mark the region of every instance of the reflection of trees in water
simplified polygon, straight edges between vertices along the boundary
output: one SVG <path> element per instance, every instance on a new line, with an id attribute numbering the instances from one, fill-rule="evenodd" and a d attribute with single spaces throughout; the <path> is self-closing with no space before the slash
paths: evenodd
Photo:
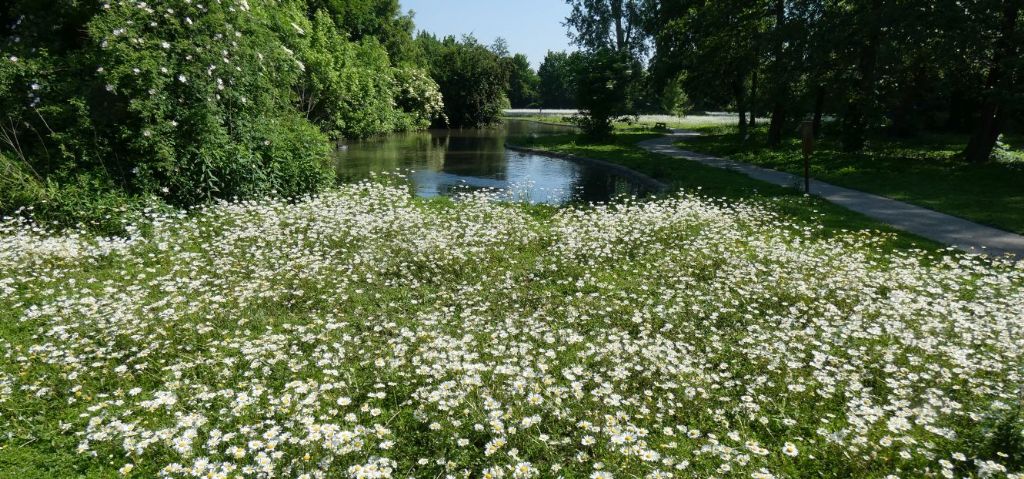
<path id="1" fill-rule="evenodd" d="M 585 202 L 605 202 L 612 198 L 622 195 L 641 195 L 645 192 L 642 187 L 623 178 L 596 167 L 581 168 L 576 187 L 576 199 Z"/>
<path id="2" fill-rule="evenodd" d="M 510 122 L 502 128 L 476 130 L 450 130 L 397 134 L 350 143 L 346 150 L 339 151 L 335 157 L 340 181 L 353 181 L 367 178 L 374 172 L 380 173 L 416 171 L 409 180 L 415 183 L 419 194 L 426 196 L 455 194 L 493 184 L 497 187 L 511 186 L 517 199 L 527 199 L 558 204 L 570 201 L 604 202 L 620 194 L 642 194 L 642 189 L 627 180 L 596 167 L 570 164 L 544 157 L 519 158 L 509 154 L 504 147 L 507 136 L 564 133 L 569 129 L 564 127 L 525 122 Z"/>
<path id="3" fill-rule="evenodd" d="M 448 146 L 444 138 L 438 138 L 427 132 L 416 132 L 412 133 L 395 134 L 351 143 L 346 148 L 336 152 L 336 166 L 339 178 L 343 181 L 366 178 L 373 172 L 388 172 L 413 169 L 426 169 L 438 171 L 444 169 L 445 157 Z"/>
<path id="4" fill-rule="evenodd" d="M 502 130 L 454 130 L 447 133 L 446 137 L 448 142 L 444 172 L 459 175 L 484 177 L 488 178 L 505 179 L 507 163 L 504 145 L 506 137 Z"/>

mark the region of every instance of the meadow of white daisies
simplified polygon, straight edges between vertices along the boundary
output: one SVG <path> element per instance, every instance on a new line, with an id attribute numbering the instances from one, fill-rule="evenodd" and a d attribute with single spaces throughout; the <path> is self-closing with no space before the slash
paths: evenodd
<path id="1" fill-rule="evenodd" d="M 1024 477 L 1021 390 L 1024 343 L 1024 266 L 955 254 L 887 250 L 877 235 L 862 232 L 821 240 L 814 224 L 792 223 L 757 203 L 733 204 L 682 195 L 656 201 L 548 210 L 498 202 L 480 194 L 455 201 L 419 201 L 402 188 L 364 182 L 295 203 L 270 201 L 224 204 L 174 216 L 157 216 L 127 239 L 101 239 L 82 234 L 51 235 L 18 221 L 0 225 L 0 458 L 0 477 L 18 475 L 18 457 L 52 458 L 83 477 L 188 478 L 541 478 Z"/>

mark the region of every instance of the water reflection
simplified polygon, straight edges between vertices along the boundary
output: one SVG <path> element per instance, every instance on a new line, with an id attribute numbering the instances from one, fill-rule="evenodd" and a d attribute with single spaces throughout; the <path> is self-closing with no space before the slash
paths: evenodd
<path id="1" fill-rule="evenodd" d="M 339 178 L 343 181 L 355 181 L 367 178 L 373 173 L 400 172 L 409 176 L 417 195 L 425 197 L 454 194 L 474 190 L 497 190 L 510 199 L 559 205 L 577 201 L 604 202 L 623 194 L 641 195 L 647 192 L 643 187 L 625 178 L 597 167 L 579 164 L 561 159 L 507 150 L 504 146 L 508 137 L 565 133 L 573 130 L 568 127 L 512 120 L 500 127 L 475 130 L 442 130 L 391 135 L 352 143 L 336 154 Z"/>

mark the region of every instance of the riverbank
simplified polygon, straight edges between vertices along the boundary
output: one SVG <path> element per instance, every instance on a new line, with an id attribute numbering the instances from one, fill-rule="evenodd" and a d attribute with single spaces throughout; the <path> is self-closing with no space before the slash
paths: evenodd
<path id="1" fill-rule="evenodd" d="M 945 247 L 938 243 L 897 230 L 865 216 L 832 204 L 819 198 L 805 196 L 797 190 L 761 182 L 736 172 L 718 169 L 682 159 L 674 159 L 646 151 L 638 146 L 640 142 L 659 138 L 664 134 L 652 130 L 647 126 L 639 125 L 630 127 L 620 126 L 616 136 L 609 142 L 590 143 L 577 134 L 514 138 L 509 140 L 512 144 L 556 154 L 590 158 L 615 164 L 669 185 L 670 189 L 694 192 L 711 197 L 737 201 L 758 201 L 770 204 L 780 212 L 797 220 L 817 225 L 814 234 L 824 237 L 855 231 L 871 232 L 885 238 L 885 244 L 894 249 L 915 249 L 939 250 Z"/>

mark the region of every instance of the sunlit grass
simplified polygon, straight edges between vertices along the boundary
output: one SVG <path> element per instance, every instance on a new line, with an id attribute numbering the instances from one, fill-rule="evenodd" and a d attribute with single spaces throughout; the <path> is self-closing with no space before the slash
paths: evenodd
<path id="1" fill-rule="evenodd" d="M 272 201 L 219 205 L 185 215 L 155 218 L 148 234 L 125 240 L 49 234 L 12 222 L 0 230 L 0 477 L 520 477 L 874 477 L 985 476 L 1022 467 L 1019 373 L 1024 340 L 1018 324 L 1024 305 L 1024 269 L 954 254 L 893 248 L 890 236 L 872 232 L 823 231 L 818 222 L 779 212 L 771 202 L 686 196 L 608 206 L 561 209 L 495 202 L 483 196 L 427 201 L 413 198 L 405 188 L 362 184 L 293 203 Z"/>
<path id="2" fill-rule="evenodd" d="M 914 139 L 873 139 L 864 153 L 847 153 L 842 151 L 835 137 L 834 127 L 825 129 L 825 137 L 818 141 L 812 163 L 812 176 L 836 184 L 893 198 L 1019 233 L 1024 233 L 1024 152 L 1019 148 L 1024 144 L 1019 138 L 1011 137 L 1006 140 L 1009 149 L 991 164 L 975 165 L 966 163 L 960 155 L 967 141 L 965 135 L 939 134 L 926 134 Z M 792 134 L 780 148 L 765 147 L 765 127 L 754 129 L 746 140 L 740 139 L 735 126 L 694 125 L 689 127 L 705 135 L 679 143 L 679 147 L 802 175 L 803 163 L 800 142 Z"/>
<path id="3" fill-rule="evenodd" d="M 641 141 L 658 137 L 663 134 L 652 130 L 648 124 L 628 125 L 619 124 L 616 136 L 610 140 L 591 141 L 577 134 L 557 135 L 529 138 L 512 138 L 510 142 L 525 146 L 613 162 L 642 173 L 669 184 L 676 190 L 695 192 L 718 198 L 757 201 L 770 204 L 773 209 L 791 217 L 816 224 L 823 236 L 850 231 L 864 231 L 885 232 L 885 244 L 895 248 L 939 248 L 936 243 L 913 235 L 897 231 L 876 221 L 818 198 L 805 196 L 797 189 L 777 186 L 752 179 L 740 173 L 715 168 L 682 159 L 676 159 L 646 151 L 636 145 Z"/>

